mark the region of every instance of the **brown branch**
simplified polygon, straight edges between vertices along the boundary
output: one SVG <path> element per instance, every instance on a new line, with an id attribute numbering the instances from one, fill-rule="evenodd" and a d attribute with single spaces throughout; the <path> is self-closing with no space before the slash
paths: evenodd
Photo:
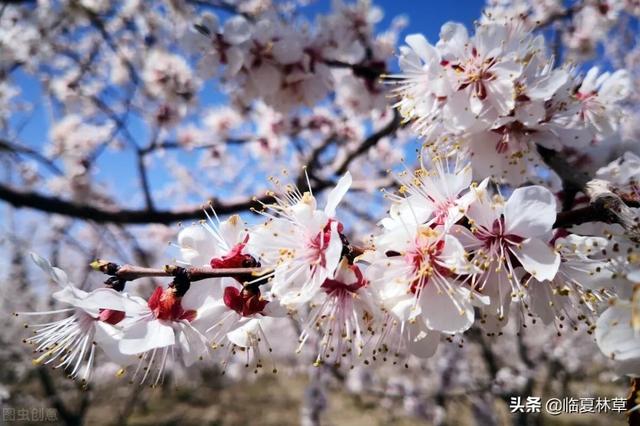
<path id="1" fill-rule="evenodd" d="M 598 179 L 590 179 L 589 175 L 577 169 L 568 163 L 558 152 L 539 146 L 538 151 L 544 161 L 562 180 L 565 193 L 574 196 L 580 191 L 590 197 L 590 204 L 585 207 L 558 213 L 554 228 L 566 228 L 584 223 L 595 222 L 615 223 L 622 226 L 633 241 L 640 241 L 640 225 L 631 207 L 638 207 L 638 200 L 630 199 L 623 194 L 619 195 L 609 182 Z M 573 204 L 573 200 L 564 199 L 564 207 L 569 207 Z"/>
<path id="2" fill-rule="evenodd" d="M 90 264 L 94 270 L 102 272 L 110 276 L 115 277 L 123 281 L 132 281 L 143 278 L 156 277 L 174 277 L 181 273 L 185 273 L 191 282 L 211 278 L 234 277 L 242 276 L 243 277 L 251 276 L 260 277 L 271 270 L 268 268 L 252 267 L 248 268 L 226 268 L 198 267 L 187 267 L 183 268 L 175 265 L 167 265 L 163 268 L 150 268 L 127 264 L 121 265 L 103 260 L 96 260 Z"/>
<path id="3" fill-rule="evenodd" d="M 541 146 L 537 147 L 538 152 L 547 166 L 555 172 L 559 176 L 563 183 L 563 187 L 572 186 L 582 190 L 585 188 L 591 177 L 586 173 L 578 169 L 567 162 L 561 153 Z"/>
<path id="4" fill-rule="evenodd" d="M 201 219 L 203 215 L 203 206 L 198 206 L 193 208 L 177 211 L 159 210 L 110 209 L 106 207 L 100 207 L 81 204 L 32 191 L 21 191 L 0 182 L 0 198 L 15 207 L 25 207 L 35 209 L 47 213 L 58 214 L 85 220 L 101 223 L 134 224 L 143 224 L 154 223 L 169 224 L 185 220 Z M 225 203 L 212 199 L 211 204 L 219 215 L 231 214 L 252 209 L 260 210 L 263 203 L 271 202 L 272 198 L 268 196 L 259 198 L 245 199 L 237 202 Z"/>
<path id="5" fill-rule="evenodd" d="M 558 213 L 554 224 L 554 228 L 567 228 L 589 222 L 602 222 L 611 223 L 611 218 L 604 209 L 591 205 L 588 206 Z"/>
<path id="6" fill-rule="evenodd" d="M 554 228 L 567 228 L 584 223 L 593 222 L 602 222 L 612 224 L 618 224 L 622 226 L 631 240 L 640 242 L 640 224 L 631 207 L 638 207 L 638 202 L 634 200 L 626 200 L 611 190 L 608 182 L 602 180 L 594 179 L 587 183 L 584 190 L 590 197 L 591 201 L 588 206 L 568 211 L 558 213 Z"/>
<path id="7" fill-rule="evenodd" d="M 352 64 L 336 60 L 327 59 L 323 62 L 328 66 L 336 68 L 347 68 L 352 70 L 354 76 L 370 80 L 375 80 L 387 72 L 385 63 L 383 62 L 375 63 L 367 65 L 368 64 Z"/>

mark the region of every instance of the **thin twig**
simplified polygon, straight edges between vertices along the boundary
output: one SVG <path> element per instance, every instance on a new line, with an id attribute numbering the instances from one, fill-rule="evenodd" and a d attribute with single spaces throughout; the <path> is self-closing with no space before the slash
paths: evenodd
<path id="1" fill-rule="evenodd" d="M 121 265 L 103 260 L 96 260 L 90 265 L 93 269 L 125 281 L 133 281 L 141 278 L 158 277 L 171 277 L 175 276 L 180 272 L 185 272 L 191 282 L 211 278 L 249 276 L 260 277 L 271 270 L 268 268 L 253 267 L 245 268 L 226 268 L 198 267 L 187 267 L 183 268 L 175 265 L 167 265 L 163 268 L 150 268 L 127 264 Z"/>

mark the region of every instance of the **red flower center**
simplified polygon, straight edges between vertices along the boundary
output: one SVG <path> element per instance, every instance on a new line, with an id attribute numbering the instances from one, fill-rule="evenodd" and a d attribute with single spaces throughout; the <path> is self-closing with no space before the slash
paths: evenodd
<path id="1" fill-rule="evenodd" d="M 246 245 L 246 239 L 245 242 L 235 245 L 228 254 L 220 258 L 215 258 L 211 259 L 210 264 L 212 268 L 243 268 L 260 266 L 255 258 L 249 254 L 242 253 Z"/>
<path id="2" fill-rule="evenodd" d="M 355 265 L 351 265 L 350 267 L 355 274 L 356 282 L 348 284 L 339 280 L 326 278 L 321 287 L 327 294 L 340 296 L 345 295 L 348 293 L 355 293 L 362 287 L 366 286 L 367 282 L 364 278 L 359 268 Z"/>
<path id="3" fill-rule="evenodd" d="M 524 241 L 524 238 L 514 234 L 507 234 L 504 216 L 502 216 L 498 219 L 494 220 L 491 231 L 490 231 L 484 227 L 480 227 L 476 232 L 476 237 L 483 242 L 485 247 L 488 248 L 495 244 L 502 245 L 516 245 Z"/>
<path id="4" fill-rule="evenodd" d="M 241 290 L 233 286 L 229 286 L 224 289 L 223 300 L 226 306 L 235 311 L 240 315 L 246 317 L 262 312 L 268 303 L 268 301 L 262 299 L 259 292 L 254 291 L 247 289 L 243 289 Z"/>
<path id="5" fill-rule="evenodd" d="M 125 312 L 116 310 L 106 309 L 101 309 L 97 320 L 107 323 L 111 325 L 116 325 L 125 318 Z"/>
<path id="6" fill-rule="evenodd" d="M 195 319 L 197 312 L 194 310 L 184 310 L 181 305 L 181 297 L 176 296 L 174 288 L 169 288 L 164 291 L 161 287 L 157 287 L 148 302 L 148 305 L 157 319 L 173 321 L 186 320 L 190 322 Z"/>
<path id="7" fill-rule="evenodd" d="M 445 240 L 439 240 L 435 242 L 421 247 L 416 250 L 407 254 L 408 259 L 414 264 L 414 272 L 418 273 L 418 278 L 411 283 L 410 289 L 411 293 L 416 294 L 418 290 L 427 284 L 430 275 L 435 271 L 440 275 L 445 276 L 451 275 L 451 271 L 447 268 L 438 263 L 438 259 L 444 248 Z"/>
<path id="8" fill-rule="evenodd" d="M 220 258 L 214 258 L 210 260 L 210 266 L 213 268 L 249 268 L 260 267 L 261 265 L 251 254 L 242 253 L 248 240 L 248 235 L 243 242 L 236 245 L 224 256 Z M 250 274 L 239 274 L 231 276 L 240 283 L 251 281 L 254 277 Z"/>
<path id="9" fill-rule="evenodd" d="M 319 260 L 319 264 L 325 268 L 326 264 L 325 252 L 329 244 L 331 237 L 331 226 L 333 222 L 336 222 L 334 219 L 330 219 L 325 226 L 323 230 L 316 235 L 308 244 L 309 248 L 314 249 L 314 258 Z M 341 223 L 337 222 L 337 228 L 338 234 L 342 233 L 344 228 Z"/>

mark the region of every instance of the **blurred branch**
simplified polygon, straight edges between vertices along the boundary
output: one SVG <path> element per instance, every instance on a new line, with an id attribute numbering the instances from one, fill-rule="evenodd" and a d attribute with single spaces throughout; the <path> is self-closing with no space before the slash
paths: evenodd
<path id="1" fill-rule="evenodd" d="M 48 213 L 54 213 L 96 222 L 108 222 L 120 224 L 140 224 L 159 223 L 168 224 L 184 220 L 202 218 L 202 206 L 180 211 L 156 210 L 149 208 L 138 210 L 101 207 L 82 204 L 43 194 L 33 191 L 23 191 L 0 182 L 0 199 L 16 207 L 28 207 Z M 385 126 L 362 141 L 358 148 L 348 154 L 338 166 L 334 173 L 339 175 L 345 173 L 352 162 L 376 145 L 382 138 L 392 135 L 399 128 L 401 123 L 399 114 L 394 110 L 392 120 Z M 272 197 L 264 196 L 260 198 L 253 197 L 235 202 L 224 203 L 214 198 L 209 201 L 218 214 L 232 214 L 253 209 L 261 210 L 264 203 L 272 202 Z M 329 145 L 330 141 L 315 149 L 308 162 L 311 166 L 307 171 L 312 179 L 314 170 L 320 156 Z M 331 186 L 332 182 L 324 180 L 316 179 L 316 183 L 310 190 L 315 191 L 321 191 Z M 300 183 L 304 181 L 304 171 L 299 177 L 296 182 Z"/>
<path id="2" fill-rule="evenodd" d="M 34 159 L 46 167 L 52 172 L 57 175 L 62 175 L 63 173 L 57 165 L 50 159 L 36 151 L 28 147 L 16 144 L 4 139 L 0 139 L 0 152 L 4 151 L 17 154 L 23 154 L 30 157 Z"/>
<path id="3" fill-rule="evenodd" d="M 572 6 L 558 12 L 550 15 L 544 20 L 536 22 L 535 29 L 541 30 L 550 25 L 556 22 L 571 18 L 579 11 L 584 7 L 584 1 L 576 1 Z"/>
<path id="4" fill-rule="evenodd" d="M 146 208 L 150 211 L 155 211 L 153 199 L 151 192 L 148 176 L 146 168 L 144 155 L 138 150 L 137 161 L 137 165 L 140 182 L 144 195 Z"/>
<path id="5" fill-rule="evenodd" d="M 112 209 L 80 204 L 52 196 L 44 195 L 34 191 L 22 191 L 0 183 L 0 198 L 15 207 L 29 207 L 47 213 L 53 213 L 96 222 L 107 222 L 121 224 L 142 224 L 157 223 L 168 224 L 191 219 L 200 219 L 203 215 L 203 207 L 199 206 L 189 209 L 176 211 L 162 210 L 152 210 Z M 237 202 L 223 203 L 215 199 L 210 200 L 212 205 L 218 214 L 231 214 L 252 209 L 262 209 L 262 204 L 273 200 L 268 196 L 260 198 L 245 199 Z"/>
<path id="6" fill-rule="evenodd" d="M 640 411 L 639 407 L 640 403 L 640 379 L 634 377 L 631 381 L 631 385 L 629 394 L 627 400 L 626 409 L 630 411 L 628 411 L 628 424 L 633 426 L 634 425 L 640 425 Z"/>
<path id="7" fill-rule="evenodd" d="M 374 80 L 378 78 L 383 75 L 386 71 L 386 66 L 384 62 L 369 64 L 352 64 L 336 60 L 331 60 L 329 59 L 324 61 L 328 66 L 336 68 L 347 68 L 352 70 L 354 76 L 359 77 L 370 80 Z"/>
<path id="8" fill-rule="evenodd" d="M 393 116 L 390 122 L 380 130 L 372 134 L 363 141 L 358 147 L 358 148 L 349 154 L 336 169 L 336 174 L 340 175 L 346 172 L 351 163 L 359 157 L 369 151 L 373 147 L 382 139 L 395 133 L 400 128 L 401 122 L 401 118 L 399 113 L 394 107 L 393 112 Z"/>
<path id="9" fill-rule="evenodd" d="M 198 145 L 186 145 L 176 141 L 167 141 L 153 144 L 139 150 L 143 155 L 147 155 L 158 150 L 180 149 L 191 150 L 203 150 L 221 147 L 225 145 L 239 145 L 255 141 L 248 136 L 246 137 L 240 137 L 228 138 L 219 143 L 214 143 Z"/>
<path id="10" fill-rule="evenodd" d="M 255 20 L 253 16 L 247 13 L 240 12 L 237 8 L 232 2 L 228 2 L 221 0 L 187 0 L 188 3 L 201 7 L 214 9 L 222 11 L 233 14 L 241 15 L 250 21 Z"/>
<path id="11" fill-rule="evenodd" d="M 83 419 L 88 403 L 83 398 L 79 412 L 77 414 L 72 412 L 65 406 L 64 402 L 58 393 L 55 384 L 46 367 L 40 366 L 42 367 L 37 368 L 37 373 L 43 388 L 46 396 L 61 418 L 65 425 L 72 426 L 79 426 L 83 424 Z"/>

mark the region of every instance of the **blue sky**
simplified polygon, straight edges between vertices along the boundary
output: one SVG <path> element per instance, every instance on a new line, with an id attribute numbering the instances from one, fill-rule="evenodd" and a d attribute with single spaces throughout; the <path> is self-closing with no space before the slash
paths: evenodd
<path id="1" fill-rule="evenodd" d="M 421 0 L 383 0 L 374 2 L 384 10 L 384 19 L 377 28 L 382 31 L 387 28 L 395 16 L 404 15 L 408 20 L 408 26 L 402 35 L 418 32 L 422 33 L 431 41 L 436 42 L 441 25 L 450 20 L 457 21 L 470 27 L 479 16 L 485 1 L 479 0 L 444 1 Z M 23 93 L 24 98 L 34 104 L 33 115 L 21 131 L 19 139 L 23 143 L 33 146 L 41 146 L 47 139 L 50 121 L 40 97 L 40 88 L 36 81 L 19 71 L 15 75 Z M 106 151 L 101 162 L 101 180 L 111 186 L 117 186 L 120 194 L 139 193 L 137 176 L 133 157 Z M 157 188 L 163 186 L 168 177 L 163 169 L 149 169 L 151 186 Z M 331 0 L 319 0 L 304 10 L 309 15 L 326 12 L 330 9 Z M 145 143 L 148 137 L 138 122 L 130 126 L 131 133 Z M 205 106 L 215 99 L 221 99 L 216 96 L 203 96 L 200 106 Z M 186 153 L 184 161 L 195 162 L 196 154 Z M 18 127 L 24 116 L 13 121 L 14 128 Z M 138 204 L 139 200 L 127 199 L 130 204 Z M 212 88 L 211 82 L 207 87 Z"/>
<path id="2" fill-rule="evenodd" d="M 479 0 L 379 0 L 373 2 L 384 10 L 385 16 L 380 28 L 385 28 L 395 16 L 404 15 L 408 18 L 409 24 L 405 33 L 421 32 L 431 41 L 437 41 L 440 28 L 446 21 L 455 21 L 463 23 L 470 28 L 475 20 L 479 19 L 485 1 Z M 330 0 L 319 0 L 317 6 L 330 4 Z"/>

